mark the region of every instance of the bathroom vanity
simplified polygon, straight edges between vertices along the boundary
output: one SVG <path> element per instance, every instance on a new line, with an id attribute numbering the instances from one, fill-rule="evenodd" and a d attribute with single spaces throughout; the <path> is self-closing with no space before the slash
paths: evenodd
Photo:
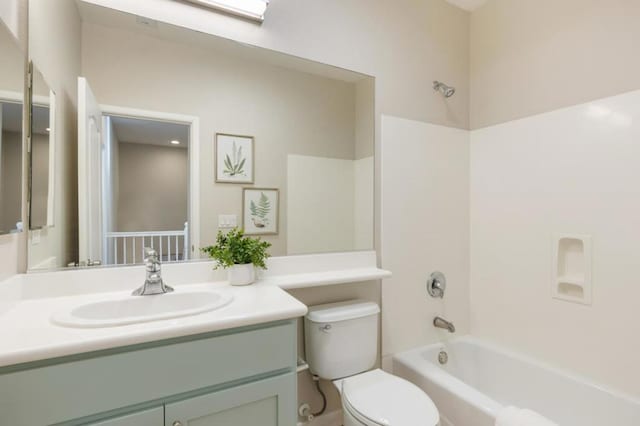
<path id="1" fill-rule="evenodd" d="M 164 276 L 175 288 L 174 292 L 158 296 L 132 296 L 131 292 L 144 277 L 142 268 L 107 268 L 17 275 L 0 285 L 0 417 L 2 425 L 133 425 L 137 426 L 164 425 L 173 426 L 226 424 L 231 425 L 292 426 L 296 424 L 297 384 L 297 319 L 306 314 L 308 308 L 283 289 L 343 284 L 387 277 L 391 273 L 375 268 L 375 252 L 356 253 L 270 258 L 268 269 L 256 284 L 240 287 L 230 286 L 212 271 L 212 262 L 197 262 L 165 265 Z M 145 305 L 136 307 L 136 313 L 155 313 L 150 306 L 169 306 L 176 296 L 201 295 L 206 293 L 217 294 L 227 304 L 207 312 L 153 320 L 131 321 L 124 325 L 114 326 L 91 322 L 59 323 L 61 314 L 67 319 L 79 308 L 121 300 L 118 306 L 140 301 Z"/>
<path id="2" fill-rule="evenodd" d="M 203 292 L 206 288 L 233 299 L 229 304 L 213 311 L 190 316 L 115 327 L 68 327 L 57 325 L 51 319 L 59 312 L 89 301 L 124 296 L 124 292 L 76 295 L 61 297 L 19 300 L 4 308 L 1 316 L 0 385 L 0 411 L 3 424 L 32 426 L 56 424 L 75 425 L 169 425 L 254 424 L 280 426 L 296 424 L 296 318 L 306 312 L 307 307 L 276 286 L 259 284 L 245 288 L 233 288 L 221 282 L 178 286 L 175 293 Z M 152 304 L 169 295 L 143 297 L 143 302 Z M 31 405 L 37 400 L 37 410 Z"/>
<path id="3" fill-rule="evenodd" d="M 197 418 L 196 424 L 255 424 L 279 426 L 295 424 L 296 366 L 295 321 L 283 321 L 161 341 L 7 367 L 0 369 L 1 412 L 4 424 L 20 425 L 77 424 L 105 425 L 175 426 L 191 424 Z M 38 401 L 38 409 L 29 408 L 32 401 Z"/>

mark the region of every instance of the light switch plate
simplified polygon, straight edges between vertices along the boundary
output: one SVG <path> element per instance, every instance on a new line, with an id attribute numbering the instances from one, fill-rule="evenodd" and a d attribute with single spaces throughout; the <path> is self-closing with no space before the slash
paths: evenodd
<path id="1" fill-rule="evenodd" d="M 233 228 L 237 226 L 237 215 L 231 214 L 229 215 L 219 215 L 218 218 L 218 228 L 221 229 L 229 229 Z"/>

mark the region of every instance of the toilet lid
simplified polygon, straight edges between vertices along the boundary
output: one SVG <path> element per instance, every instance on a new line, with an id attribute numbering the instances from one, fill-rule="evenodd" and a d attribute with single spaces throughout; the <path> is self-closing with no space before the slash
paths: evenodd
<path id="1" fill-rule="evenodd" d="M 343 398 L 351 411 L 370 421 L 373 425 L 406 426 L 436 426 L 439 421 L 439 415 L 436 406 L 428 396 L 419 388 L 410 382 L 378 369 L 345 379 L 342 383 L 342 390 Z"/>

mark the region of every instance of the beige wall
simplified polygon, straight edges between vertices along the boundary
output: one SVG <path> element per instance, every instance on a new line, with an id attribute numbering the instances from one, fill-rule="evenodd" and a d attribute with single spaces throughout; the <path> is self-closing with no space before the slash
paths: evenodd
<path id="1" fill-rule="evenodd" d="M 115 231 L 123 232 L 132 231 L 159 231 L 182 230 L 187 219 L 188 195 L 188 153 L 186 149 L 136 143 L 120 143 L 118 149 L 118 194 L 117 227 Z"/>
<path id="2" fill-rule="evenodd" d="M 38 264 L 40 260 L 54 258 L 57 265 L 62 266 L 77 259 L 77 84 L 77 77 L 80 73 L 80 20 L 75 1 L 71 0 L 62 0 L 54 2 L 47 0 L 29 0 L 29 54 L 50 87 L 56 94 L 56 122 L 54 127 L 56 132 L 55 187 L 55 199 L 54 226 L 42 232 L 38 246 L 29 245 L 29 265 Z"/>
<path id="3" fill-rule="evenodd" d="M 375 139 L 375 79 L 365 79 L 356 83 L 355 114 L 355 159 L 357 160 L 369 157 L 373 157 L 375 146 L 373 142 Z"/>
<path id="4" fill-rule="evenodd" d="M 86 0 L 90 3 L 102 4 L 113 8 L 196 29 L 203 32 L 271 49 L 375 76 L 377 112 L 461 128 L 468 128 L 469 34 L 469 14 L 441 0 L 408 0 L 386 1 L 353 0 L 346 3 L 341 0 L 326 0 L 321 2 L 309 0 L 282 0 L 270 4 L 267 18 L 261 26 L 183 3 L 170 0 Z M 458 88 L 456 96 L 446 101 L 432 91 L 432 81 L 440 79 Z"/>
<path id="5" fill-rule="evenodd" d="M 491 0 L 471 15 L 471 128 L 479 128 L 640 88 L 640 56 L 638 52 L 640 4 L 637 0 L 517 0 Z"/>
<path id="6" fill-rule="evenodd" d="M 0 70 L 0 90 L 22 93 L 24 82 L 24 54 L 20 49 L 17 39 L 8 30 L 1 21 L 0 23 L 0 50 L 3 60 Z"/>
<path id="7" fill-rule="evenodd" d="M 21 48 L 25 53 L 27 50 L 27 16 L 28 0 L 3 0 L 0 4 L 0 18 L 3 24 L 13 35 L 19 42 Z"/>
<path id="8" fill-rule="evenodd" d="M 241 224 L 242 187 L 247 185 L 215 183 L 213 161 L 215 132 L 255 136 L 255 187 L 280 188 L 280 220 L 279 235 L 263 237 L 273 244 L 272 255 L 286 255 L 287 207 L 287 154 L 294 154 L 353 159 L 355 154 L 355 85 L 235 57 L 223 53 L 91 24 L 83 24 L 83 71 L 100 103 L 197 116 L 200 120 L 201 246 L 214 242 L 219 214 L 236 214 Z"/>

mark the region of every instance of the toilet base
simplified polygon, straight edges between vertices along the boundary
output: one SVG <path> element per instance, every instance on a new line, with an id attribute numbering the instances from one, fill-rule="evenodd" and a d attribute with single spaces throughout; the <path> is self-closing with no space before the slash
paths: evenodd
<path id="1" fill-rule="evenodd" d="M 343 426 L 366 426 L 366 424 L 361 422 L 354 417 L 353 416 L 343 405 Z"/>
<path id="2" fill-rule="evenodd" d="M 440 422 L 438 411 L 432 400 L 420 388 L 409 382 L 379 369 L 375 369 L 349 377 L 335 380 L 332 382 L 340 393 L 343 412 L 344 426 L 377 426 L 389 424 L 396 426 L 438 426 Z"/>

